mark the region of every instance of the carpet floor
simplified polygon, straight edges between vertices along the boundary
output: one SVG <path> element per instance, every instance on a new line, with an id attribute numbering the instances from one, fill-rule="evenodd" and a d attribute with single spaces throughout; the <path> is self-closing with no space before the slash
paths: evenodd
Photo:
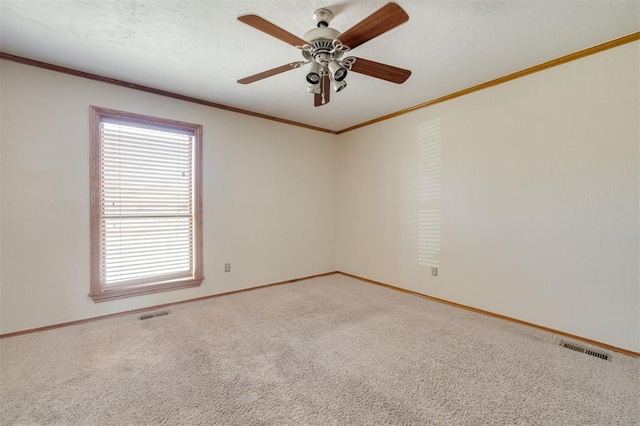
<path id="1" fill-rule="evenodd" d="M 640 424 L 640 360 L 613 352 L 607 361 L 560 347 L 557 335 L 426 300 L 340 275 L 335 275 L 169 307 L 170 314 L 142 321 L 135 314 L 0 340 L 0 424 L 5 425 L 41 424 L 86 425 L 271 425 L 300 424 L 326 425 L 365 424 L 543 424 L 581 425 Z"/>

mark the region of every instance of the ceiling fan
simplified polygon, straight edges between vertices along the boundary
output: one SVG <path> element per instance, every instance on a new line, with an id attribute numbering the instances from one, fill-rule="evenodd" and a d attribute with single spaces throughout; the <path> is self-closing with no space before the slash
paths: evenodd
<path id="1" fill-rule="evenodd" d="M 346 87 L 346 78 L 348 71 L 352 71 L 398 84 L 405 82 L 411 74 L 411 71 L 361 58 L 350 56 L 343 59 L 345 53 L 386 32 L 407 21 L 410 17 L 397 3 L 389 3 L 343 33 L 328 26 L 334 15 L 327 9 L 319 9 L 314 12 L 313 17 L 318 26 L 307 32 L 300 38 L 254 14 L 239 16 L 238 20 L 301 50 L 304 61 L 293 62 L 238 80 L 239 84 L 248 84 L 294 69 L 310 64 L 306 79 L 309 84 L 307 91 L 314 94 L 314 106 L 326 105 L 330 99 L 331 85 L 337 93 Z"/>

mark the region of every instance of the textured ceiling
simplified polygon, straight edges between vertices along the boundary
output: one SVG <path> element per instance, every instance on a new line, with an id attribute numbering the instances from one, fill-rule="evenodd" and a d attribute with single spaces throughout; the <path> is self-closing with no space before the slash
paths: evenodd
<path id="1" fill-rule="evenodd" d="M 11 54 L 139 84 L 332 130 L 341 130 L 540 63 L 640 31 L 640 0 L 514 0 L 510 1 L 450 0 L 397 0 L 410 17 L 408 22 L 354 49 L 352 55 L 412 70 L 412 75 L 402 86 L 354 73 L 347 77 L 348 87 L 340 93 L 332 93 L 330 104 L 313 108 L 313 96 L 306 92 L 305 69 L 297 69 L 248 85 L 236 84 L 238 79 L 303 58 L 299 50 L 238 21 L 240 15 L 254 13 L 300 37 L 315 25 L 311 14 L 320 7 L 329 8 L 335 16 L 331 26 L 343 32 L 387 3 L 383 0 L 354 1 L 284 0 L 0 0 L 1 31 L 0 51 Z"/>

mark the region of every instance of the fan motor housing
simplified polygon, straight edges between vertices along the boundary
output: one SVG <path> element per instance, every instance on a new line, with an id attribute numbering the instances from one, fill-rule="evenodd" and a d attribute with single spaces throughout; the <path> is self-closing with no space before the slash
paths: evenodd
<path id="1" fill-rule="evenodd" d="M 320 63 L 324 63 L 328 62 L 332 59 L 337 59 L 342 56 L 342 52 L 335 49 L 333 42 L 341 33 L 333 28 L 325 27 L 319 27 L 309 31 L 304 34 L 303 39 L 308 42 L 311 47 L 310 51 L 303 51 L 303 56 L 310 61 L 312 59 Z"/>
<path id="2" fill-rule="evenodd" d="M 335 29 L 328 27 L 318 27 L 306 32 L 303 36 L 303 39 L 313 45 L 317 42 L 323 41 L 327 41 L 332 42 L 334 39 L 338 38 L 341 33 Z"/>

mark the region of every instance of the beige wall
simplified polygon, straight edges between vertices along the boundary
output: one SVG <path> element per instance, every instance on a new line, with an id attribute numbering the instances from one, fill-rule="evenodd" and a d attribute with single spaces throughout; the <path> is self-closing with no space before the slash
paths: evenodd
<path id="1" fill-rule="evenodd" d="M 338 149 L 338 270 L 596 340 L 640 352 L 639 207 L 640 77 L 640 42 L 636 42 L 342 135 Z M 431 184 L 437 184 L 437 176 L 419 174 L 430 157 L 420 157 L 420 128 L 439 122 L 440 131 L 423 146 L 423 154 L 440 152 L 440 197 Z M 420 249 L 420 235 L 440 249 L 429 258 Z M 430 276 L 430 264 L 439 264 L 439 277 Z M 421 225 L 434 234 L 420 233 Z"/>
<path id="2" fill-rule="evenodd" d="M 640 134 L 640 43 L 636 42 L 337 137 L 7 62 L 0 61 L 1 131 L 0 333 L 31 328 L 191 298 L 335 270 L 339 270 L 640 352 L 639 148 Z M 88 105 L 95 105 L 204 124 L 204 181 L 205 283 L 197 288 L 95 304 L 87 296 L 89 288 Z M 437 124 L 428 140 L 421 139 L 421 129 Z M 439 264 L 439 278 L 430 276 L 430 265 Z M 233 273 L 223 273 L 225 262 L 233 263 Z"/>
<path id="3" fill-rule="evenodd" d="M 335 136 L 214 109 L 0 60 L 2 168 L 1 243 L 3 265 L 0 286 L 0 333 L 4 333 L 176 301 L 327 272 L 335 270 L 335 157 L 337 140 Z M 95 304 L 88 296 L 89 287 L 89 105 L 94 105 L 203 124 L 204 140 L 204 283 L 200 287 Z M 232 262 L 232 273 L 223 273 L 225 262 Z"/>

